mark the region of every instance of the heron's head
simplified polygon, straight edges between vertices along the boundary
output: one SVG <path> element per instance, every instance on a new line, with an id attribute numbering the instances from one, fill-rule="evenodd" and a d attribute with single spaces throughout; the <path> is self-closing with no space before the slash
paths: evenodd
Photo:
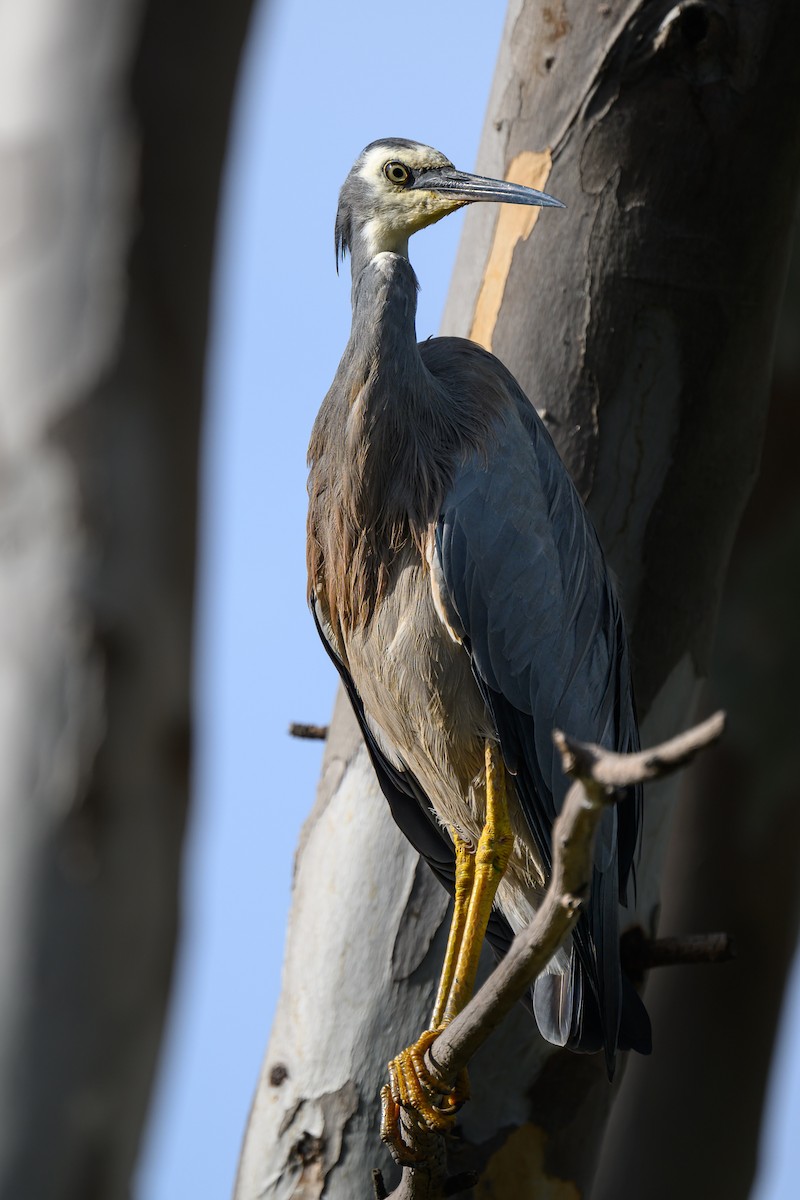
<path id="1" fill-rule="evenodd" d="M 426 145 L 400 138 L 389 138 L 373 142 L 364 149 L 351 170 L 341 190 L 335 230 L 337 262 L 349 251 L 362 262 L 386 251 L 407 255 L 409 236 L 468 203 L 491 202 L 562 207 L 561 202 L 543 193 L 522 185 L 459 172 L 442 153 Z"/>

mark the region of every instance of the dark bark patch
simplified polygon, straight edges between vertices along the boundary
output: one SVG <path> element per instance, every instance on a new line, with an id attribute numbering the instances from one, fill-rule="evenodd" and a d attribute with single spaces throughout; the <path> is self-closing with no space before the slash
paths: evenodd
<path id="1" fill-rule="evenodd" d="M 424 861 L 420 859 L 415 868 L 412 884 L 398 927 L 392 951 L 392 976 L 397 981 L 409 978 L 424 960 L 445 916 L 449 902 L 448 895 Z"/>
<path id="2" fill-rule="evenodd" d="M 276 1063 L 271 1068 L 269 1074 L 269 1081 L 272 1086 L 277 1087 L 281 1086 L 288 1077 L 289 1073 L 287 1067 L 282 1063 Z"/>
<path id="3" fill-rule="evenodd" d="M 279 1132 L 283 1153 L 283 1167 L 275 1179 L 274 1190 L 268 1190 L 263 1195 L 289 1197 L 293 1200 L 320 1200 L 325 1190 L 328 1175 L 341 1158 L 343 1143 L 349 1122 L 358 1109 L 359 1100 L 358 1087 L 349 1079 L 339 1090 L 300 1100 L 286 1113 Z"/>

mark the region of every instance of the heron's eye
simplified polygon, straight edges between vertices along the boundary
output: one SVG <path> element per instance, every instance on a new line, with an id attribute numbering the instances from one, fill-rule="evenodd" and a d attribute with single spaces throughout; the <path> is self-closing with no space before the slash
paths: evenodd
<path id="1" fill-rule="evenodd" d="M 409 168 L 399 161 L 391 161 L 386 163 L 383 169 L 385 177 L 392 183 L 398 185 L 403 185 L 409 182 L 411 175 Z"/>

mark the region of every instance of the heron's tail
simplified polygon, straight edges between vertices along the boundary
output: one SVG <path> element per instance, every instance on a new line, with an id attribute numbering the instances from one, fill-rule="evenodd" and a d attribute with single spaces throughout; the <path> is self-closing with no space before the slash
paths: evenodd
<path id="1" fill-rule="evenodd" d="M 547 1041 L 577 1052 L 592 1053 L 604 1050 L 609 1078 L 613 1077 L 617 1050 L 633 1050 L 648 1055 L 652 1048 L 651 1025 L 645 1005 L 627 976 L 620 970 L 619 998 L 619 1018 L 615 1033 L 608 1029 L 601 1015 L 600 1004 L 577 953 L 573 949 L 568 970 L 558 974 L 543 974 L 536 980 L 533 990 L 533 1011 L 540 1032 Z"/>
<path id="2" fill-rule="evenodd" d="M 593 886 L 594 902 L 576 928 L 571 946 L 552 961 L 549 971 L 536 979 L 533 990 L 533 1011 L 542 1036 L 553 1044 L 588 1053 L 604 1050 L 609 1079 L 613 1077 L 617 1050 L 634 1050 L 647 1055 L 652 1049 L 651 1023 L 643 1002 L 620 966 L 618 898 L 614 873 L 596 871 Z"/>

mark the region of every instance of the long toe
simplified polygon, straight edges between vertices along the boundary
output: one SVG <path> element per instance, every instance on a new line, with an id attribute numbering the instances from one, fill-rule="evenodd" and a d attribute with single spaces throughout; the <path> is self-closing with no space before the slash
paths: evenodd
<path id="1" fill-rule="evenodd" d="M 425 1057 L 441 1030 L 426 1030 L 415 1043 L 405 1049 L 388 1064 L 389 1082 L 381 1091 L 382 1109 L 381 1138 L 389 1147 L 395 1159 L 403 1165 L 413 1164 L 417 1159 L 406 1143 L 402 1135 L 401 1118 L 403 1111 L 410 1114 L 433 1132 L 446 1133 L 452 1129 L 458 1110 L 468 1098 L 469 1088 L 466 1072 L 461 1072 L 452 1087 L 445 1086 L 432 1075 L 426 1064 Z"/>

